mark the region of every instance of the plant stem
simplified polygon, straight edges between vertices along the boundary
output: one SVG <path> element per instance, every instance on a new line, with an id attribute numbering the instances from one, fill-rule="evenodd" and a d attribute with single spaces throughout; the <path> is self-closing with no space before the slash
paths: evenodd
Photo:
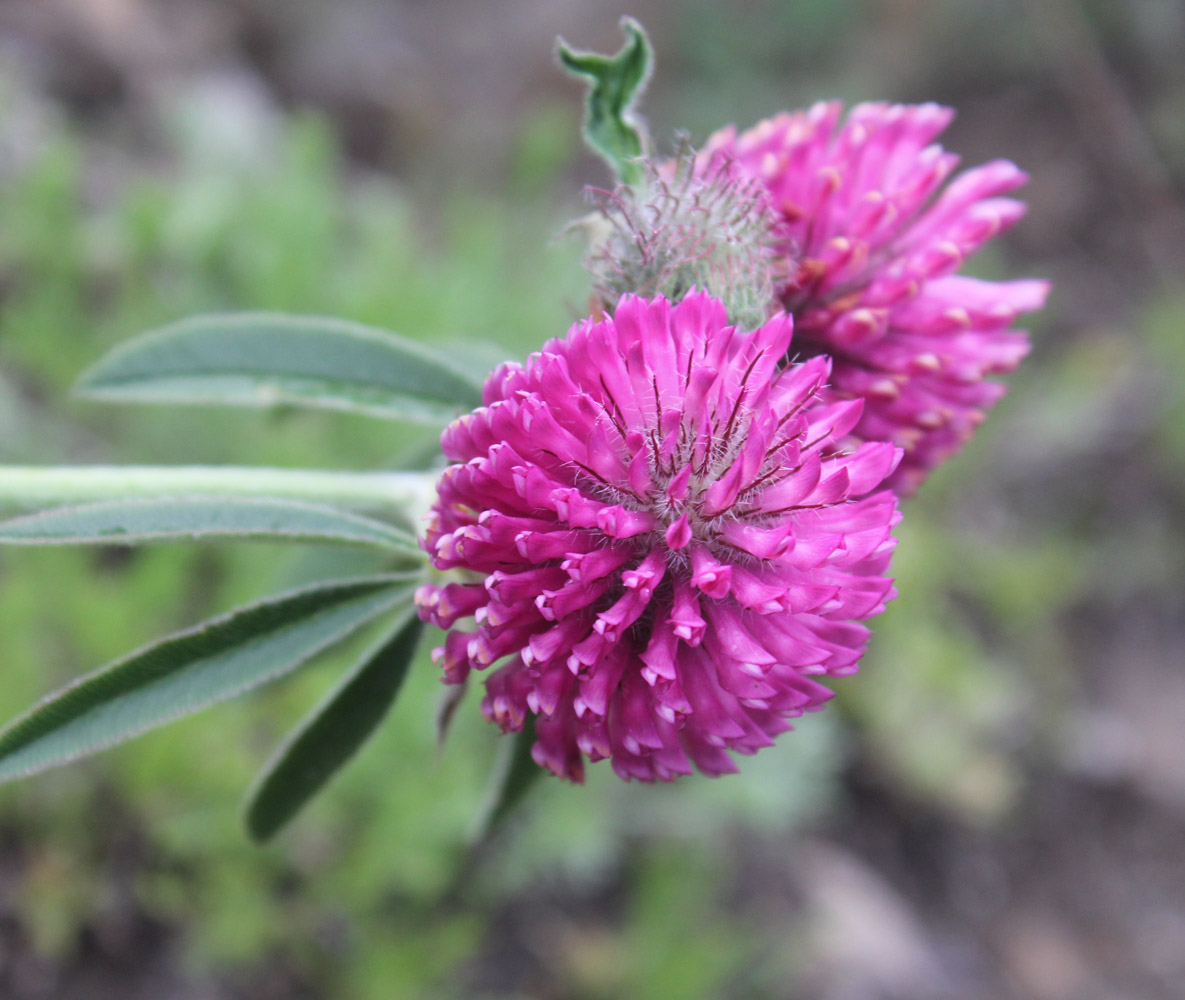
<path id="1" fill-rule="evenodd" d="M 429 509 L 435 495 L 434 474 L 422 472 L 352 472 L 224 466 L 0 466 L 0 509 L 28 509 L 132 497 L 156 497 L 174 495 L 273 497 L 318 502 L 371 510 L 398 509 L 416 520 Z"/>

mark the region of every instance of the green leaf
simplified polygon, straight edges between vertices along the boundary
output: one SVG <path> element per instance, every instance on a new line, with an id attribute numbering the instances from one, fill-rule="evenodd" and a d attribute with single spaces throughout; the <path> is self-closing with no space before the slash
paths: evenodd
<path id="1" fill-rule="evenodd" d="M 339 543 L 374 546 L 422 558 L 414 537 L 408 532 L 376 520 L 340 510 L 332 506 L 277 498 L 251 498 L 232 496 L 167 496 L 155 498 L 115 500 L 47 510 L 0 523 L 0 544 L 135 544 L 160 541 L 191 540 L 209 537 L 232 537 Z"/>
<path id="2" fill-rule="evenodd" d="M 585 78 L 589 83 L 582 134 L 587 145 L 607 162 L 622 182 L 635 186 L 644 180 L 645 172 L 638 160 L 646 154 L 647 137 L 633 114 L 634 106 L 649 81 L 653 62 L 653 50 L 641 25 L 627 16 L 619 22 L 627 41 L 614 57 L 571 49 L 561 38 L 557 43 L 557 53 L 562 66 L 572 75 Z"/>
<path id="3" fill-rule="evenodd" d="M 536 740 L 534 715 L 528 713 L 522 730 L 502 740 L 502 746 L 491 774 L 488 801 L 479 824 L 475 843 L 479 844 L 491 835 L 521 803 L 535 783 L 546 772 L 533 759 L 531 752 Z"/>
<path id="4" fill-rule="evenodd" d="M 89 754 L 285 675 L 409 597 L 416 574 L 386 574 L 321 584 L 259 601 L 158 641 L 57 691 L 0 731 L 0 782 L 29 775 Z"/>
<path id="5" fill-rule="evenodd" d="M 270 839 L 359 751 L 388 712 L 397 695 L 422 635 L 422 624 L 410 607 L 400 618 L 397 626 L 369 651 L 287 739 L 249 793 L 245 816 L 248 832 L 257 843 Z"/>
<path id="6" fill-rule="evenodd" d="M 449 732 L 456 712 L 468 692 L 468 678 L 459 683 L 448 685 L 438 703 L 435 718 L 435 727 L 437 748 L 438 752 L 443 750 Z"/>
<path id="7" fill-rule="evenodd" d="M 117 347 L 81 378 L 78 389 L 87 396 L 110 401 L 226 404 L 262 407 L 280 404 L 298 404 L 429 423 L 441 423 L 481 403 L 481 381 L 423 345 L 386 331 L 336 319 L 267 313 L 241 313 L 192 317 L 142 335 Z"/>

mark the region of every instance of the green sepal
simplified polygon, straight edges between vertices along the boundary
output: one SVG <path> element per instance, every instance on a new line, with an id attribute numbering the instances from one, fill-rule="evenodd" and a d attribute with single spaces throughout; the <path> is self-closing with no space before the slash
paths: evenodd
<path id="1" fill-rule="evenodd" d="M 619 22 L 627 41 L 615 56 L 571 49 L 563 39 L 557 40 L 557 54 L 562 67 L 573 76 L 585 78 L 588 87 L 582 133 L 586 145 L 609 164 L 621 182 L 633 186 L 645 180 L 645 171 L 639 160 L 647 154 L 648 136 L 634 114 L 634 107 L 649 81 L 653 64 L 653 51 L 645 31 L 636 20 L 626 17 Z"/>
<path id="2" fill-rule="evenodd" d="M 424 629 L 411 606 L 401 612 L 396 625 L 379 640 L 291 733 L 258 778 L 247 798 L 243 817 L 249 834 L 255 842 L 265 842 L 279 832 L 359 751 L 387 715 L 398 694 Z"/>

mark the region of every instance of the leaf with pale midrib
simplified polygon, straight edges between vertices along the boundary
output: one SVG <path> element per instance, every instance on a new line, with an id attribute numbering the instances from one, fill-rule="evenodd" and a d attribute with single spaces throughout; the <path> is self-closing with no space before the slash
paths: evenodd
<path id="1" fill-rule="evenodd" d="M 414 537 L 406 531 L 367 517 L 347 512 L 328 505 L 274 498 L 249 498 L 233 496 L 179 496 L 105 501 L 38 512 L 0 523 L 0 544 L 135 544 L 163 541 L 185 541 L 213 537 L 264 539 L 374 546 L 418 558 L 423 558 Z"/>
<path id="2" fill-rule="evenodd" d="M 385 574 L 320 584 L 259 601 L 153 643 L 60 689 L 0 731 L 0 782 L 26 776 L 97 751 L 283 676 L 409 598 L 419 574 Z"/>
<path id="3" fill-rule="evenodd" d="M 481 403 L 481 382 L 424 345 L 386 331 L 336 319 L 268 313 L 234 313 L 193 317 L 141 335 L 117 347 L 81 378 L 77 390 L 93 398 L 121 402 L 197 403 L 255 406 L 294 404 L 343 410 L 383 417 L 439 424 Z"/>

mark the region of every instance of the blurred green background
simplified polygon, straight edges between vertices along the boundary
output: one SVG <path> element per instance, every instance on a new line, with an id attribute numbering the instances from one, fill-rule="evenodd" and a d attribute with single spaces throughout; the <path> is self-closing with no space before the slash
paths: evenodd
<path id="1" fill-rule="evenodd" d="M 859 676 L 838 683 L 839 701 L 720 782 L 697 777 L 666 788 L 627 787 L 599 766 L 584 789 L 545 781 L 519 821 L 458 884 L 455 879 L 497 739 L 469 696 L 445 752 L 435 750 L 432 721 L 442 688 L 423 661 L 386 726 L 353 767 L 269 849 L 253 849 L 239 830 L 239 796 L 280 738 L 329 685 L 349 650 L 243 702 L 222 706 L 85 763 L 0 790 L 0 996 L 14 1000 L 512 998 L 673 998 L 1157 1000 L 1180 997 L 1185 981 L 1185 47 L 1185 8 L 1176 0 L 883 0 L 548 2 L 11 0 L 0 6 L 0 462 L 226 462 L 370 469 L 425 455 L 433 435 L 389 423 L 321 413 L 101 408 L 69 397 L 75 375 L 121 338 L 192 312 L 256 307 L 347 316 L 444 345 L 463 336 L 488 338 L 492 356 L 519 357 L 567 328 L 587 299 L 578 243 L 559 234 L 603 169 L 578 147 L 580 92 L 549 61 L 556 33 L 581 47 L 615 50 L 621 13 L 638 15 L 658 48 L 658 73 L 643 109 L 662 143 L 826 98 L 944 101 L 961 112 L 943 140 L 969 164 L 1004 155 L 1031 171 L 1029 218 L 973 262 L 975 274 L 1053 279 L 1052 305 L 1032 322 L 1035 350 L 978 439 L 907 505 L 895 566 L 901 597 L 881 619 Z M 0 715 L 7 719 L 59 684 L 161 633 L 317 572 L 325 553 L 250 545 L 0 553 Z"/>

